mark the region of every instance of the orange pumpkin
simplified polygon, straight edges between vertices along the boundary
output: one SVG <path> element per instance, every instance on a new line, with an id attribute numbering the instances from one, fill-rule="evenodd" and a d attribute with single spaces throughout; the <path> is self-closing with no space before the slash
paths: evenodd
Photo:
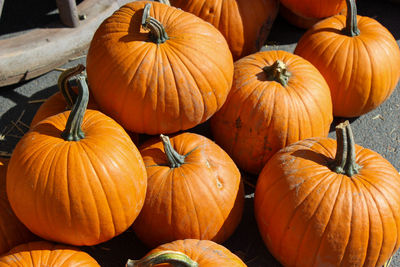
<path id="1" fill-rule="evenodd" d="M 334 115 L 342 117 L 356 117 L 366 113 L 376 108 L 388 98 L 393 91 L 400 77 L 400 50 L 392 34 L 378 22 L 368 17 L 357 16 L 354 0 L 348 0 L 348 17 L 340 15 L 322 21 L 310 29 L 299 41 L 294 53 L 308 60 L 319 70 L 326 80 L 330 88 L 332 97 Z"/>
<path id="2" fill-rule="evenodd" d="M 332 107 L 329 89 L 324 79 L 315 67 L 300 57 L 284 51 L 260 52 L 243 58 L 235 63 L 234 80 L 232 89 L 226 102 L 222 108 L 211 120 L 212 132 L 216 141 L 233 159 L 238 166 L 249 173 L 258 174 L 270 157 L 280 149 L 299 140 L 315 136 L 327 136 L 332 119 Z"/>
<path id="3" fill-rule="evenodd" d="M 265 43 L 278 12 L 279 0 L 217 0 L 171 0 L 172 5 L 194 14 L 215 26 L 224 36 L 228 43 L 234 59 L 235 60 L 260 50 Z"/>
<path id="4" fill-rule="evenodd" d="M 302 17 L 309 18 L 318 18 L 320 19 L 332 16 L 338 14 L 346 8 L 346 4 L 345 0 L 327 0 L 329 1 L 323 0 L 280 0 L 281 4 L 295 14 Z"/>
<path id="5" fill-rule="evenodd" d="M 16 215 L 32 232 L 45 239 L 75 245 L 93 245 L 106 241 L 123 232 L 132 224 L 142 208 L 145 196 L 147 180 L 145 166 L 138 150 L 122 127 L 113 120 L 102 113 L 94 110 L 85 110 L 88 99 L 88 91 L 84 76 L 78 78 L 80 93 L 73 109 L 48 118 L 35 125 L 17 144 L 10 160 L 7 175 L 7 192 L 10 203 Z"/>
<path id="6" fill-rule="evenodd" d="M 225 39 L 216 28 L 194 15 L 161 3 L 136 1 L 122 7 L 100 25 L 92 40 L 87 57 L 87 76 L 96 102 L 104 112 L 118 121 L 124 128 L 134 132 L 151 134 L 170 133 L 194 127 L 211 117 L 222 105 L 225 101 L 231 86 L 233 73 L 233 60 Z"/>
<path id="7" fill-rule="evenodd" d="M 96 260 L 86 253 L 76 248 L 63 245 L 54 244 L 44 241 L 38 241 L 20 245 L 14 248 L 8 253 L 0 258 L 0 267 L 43 267 L 47 266 L 56 267 L 72 267 L 76 266 L 89 267 L 100 267 Z"/>
<path id="8" fill-rule="evenodd" d="M 18 220 L 11 208 L 7 197 L 6 190 L 6 175 L 8 163 L 9 160 L 4 158 L 0 158 L 0 255 L 9 251 L 13 247 L 17 245 L 22 243 L 31 241 L 35 238 L 33 234 Z"/>
<path id="9" fill-rule="evenodd" d="M 77 97 L 75 92 L 69 84 L 69 79 L 73 76 L 79 74 L 86 68 L 81 64 L 78 65 L 66 70 L 59 76 L 58 83 L 59 92 L 55 93 L 40 106 L 31 122 L 31 127 L 35 125 L 40 121 L 44 119 L 67 110 L 71 109 Z M 92 98 L 89 99 L 88 108 L 91 109 L 98 109 Z"/>
<path id="10" fill-rule="evenodd" d="M 148 246 L 152 247 L 175 240 L 191 238 L 212 240 L 219 243 L 224 241 L 233 233 L 241 219 L 244 202 L 244 193 L 240 173 L 235 164 L 225 152 L 213 142 L 207 138 L 193 133 L 183 133 L 170 138 L 162 135 L 162 141 L 150 140 L 143 145 L 140 149 L 146 167 L 148 178 L 148 186 L 145 203 L 141 212 L 134 224 L 133 229 L 138 237 Z"/>
<path id="11" fill-rule="evenodd" d="M 239 257 L 234 254 L 224 247 L 212 241 L 206 240 L 186 239 L 184 240 L 179 240 L 164 244 L 150 251 L 143 259 L 134 261 L 135 260 L 128 260 L 126 267 L 143 266 L 154 266 L 151 264 L 156 264 L 156 266 L 178 266 L 175 264 L 180 263 L 180 266 L 195 267 L 199 266 L 204 267 L 213 267 L 218 266 L 225 267 L 244 267 L 246 266 Z"/>
<path id="12" fill-rule="evenodd" d="M 398 249 L 400 245 L 400 176 L 396 169 L 378 153 L 354 144 L 353 136 L 348 122 L 337 125 L 337 141 L 327 138 L 313 138 L 300 141 L 281 150 L 266 164 L 259 176 L 255 193 L 255 213 L 260 233 L 270 252 L 285 266 L 382 266 Z"/>

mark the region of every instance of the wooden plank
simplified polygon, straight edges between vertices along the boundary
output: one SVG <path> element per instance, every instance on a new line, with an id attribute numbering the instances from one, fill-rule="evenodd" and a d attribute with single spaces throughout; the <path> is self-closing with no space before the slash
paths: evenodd
<path id="1" fill-rule="evenodd" d="M 86 19 L 82 21 L 80 25 L 75 28 L 57 27 L 39 28 L 18 36 L 0 40 L 0 86 L 10 85 L 16 83 L 36 77 L 53 69 L 65 63 L 71 58 L 84 54 L 87 50 L 91 40 L 95 31 L 103 20 L 112 14 L 115 10 L 119 8 L 119 4 L 114 0 L 85 0 L 78 5 L 78 13 L 86 15 Z"/>
<path id="2" fill-rule="evenodd" d="M 79 26 L 79 21 L 77 8 L 75 0 L 56 0 L 57 6 L 59 11 L 59 15 L 61 20 L 63 24 L 69 27 L 75 27 Z"/>

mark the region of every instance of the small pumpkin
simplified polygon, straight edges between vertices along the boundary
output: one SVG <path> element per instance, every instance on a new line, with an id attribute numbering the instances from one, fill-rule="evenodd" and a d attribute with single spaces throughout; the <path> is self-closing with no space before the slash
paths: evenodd
<path id="1" fill-rule="evenodd" d="M 192 14 L 164 4 L 155 2 L 135 1 L 122 7 L 100 25 L 92 39 L 87 57 L 87 76 L 96 102 L 103 112 L 115 119 L 126 129 L 138 133 L 154 134 L 171 133 L 191 128 L 209 119 L 222 105 L 225 101 L 232 83 L 233 59 L 226 41 L 220 32 L 210 24 Z"/>
<path id="2" fill-rule="evenodd" d="M 142 208 L 145 196 L 147 180 L 146 171 L 142 159 L 138 150 L 122 127 L 113 120 L 97 110 L 86 110 L 88 91 L 84 76 L 78 76 L 79 96 L 72 110 L 61 113 L 41 121 L 22 137 L 16 146 L 9 163 L 7 175 L 7 192 L 10 204 L 16 215 L 32 232 L 45 239 L 75 245 L 92 245 L 104 242 L 125 231 L 133 222 Z"/>
<path id="3" fill-rule="evenodd" d="M 300 141 L 281 150 L 266 164 L 259 176 L 255 193 L 255 215 L 262 238 L 273 256 L 285 266 L 382 266 L 398 249 L 400 245 L 400 176 L 396 169 L 378 153 L 354 144 L 354 139 L 348 120 L 336 127 L 337 141 L 329 138 L 312 138 Z"/>
<path id="4" fill-rule="evenodd" d="M 240 258 L 223 246 L 209 240 L 186 239 L 184 240 L 177 240 L 170 243 L 163 244 L 152 250 L 144 257 L 140 260 L 128 260 L 126 267 L 147 266 L 177 266 L 195 267 L 199 266 L 204 267 L 212 267 L 216 266 L 227 267 L 244 267 L 246 266 Z"/>
<path id="5" fill-rule="evenodd" d="M 215 26 L 223 35 L 226 39 L 228 43 L 234 59 L 235 60 L 260 50 L 265 43 L 278 12 L 279 0 L 222 0 L 218 1 L 212 0 L 171 0 L 172 5 L 194 14 Z"/>
<path id="6" fill-rule="evenodd" d="M 15 215 L 11 208 L 7 197 L 6 190 L 6 175 L 8 163 L 9 160 L 5 158 L 0 158 L 0 255 L 5 253 L 15 246 L 20 244 L 34 240 L 34 236 L 18 219 Z"/>
<path id="7" fill-rule="evenodd" d="M 44 119 L 54 115 L 71 109 L 77 97 L 76 92 L 76 88 L 72 88 L 69 83 L 69 79 L 74 76 L 84 71 L 85 67 L 81 64 L 66 70 L 59 76 L 58 83 L 59 92 L 55 93 L 40 106 L 32 120 L 31 127 L 35 125 L 40 121 Z M 89 98 L 88 109 L 99 109 L 92 99 L 93 98 Z"/>
<path id="8" fill-rule="evenodd" d="M 239 167 L 248 172 L 258 174 L 270 157 L 280 149 L 299 140 L 315 136 L 327 136 L 332 120 L 332 106 L 330 92 L 325 80 L 315 67 L 300 57 L 284 51 L 268 51 L 252 54 L 235 62 L 234 79 L 233 86 L 226 102 L 220 111 L 211 118 L 211 129 L 216 142 L 228 153 Z"/>
<path id="9" fill-rule="evenodd" d="M 88 267 L 101 267 L 91 256 L 77 248 L 63 245 L 55 244 L 45 241 L 37 241 L 20 245 L 15 247 L 6 254 L 0 257 L 0 267 L 21 267 L 19 266 L 28 267 L 46 266 L 57 267 L 73 267 L 77 266 Z"/>
<path id="10" fill-rule="evenodd" d="M 384 102 L 392 93 L 400 77 L 400 50 L 393 36 L 387 29 L 374 19 L 363 16 L 357 16 L 355 0 L 347 0 L 348 8 L 348 16 L 338 15 L 320 22 L 305 33 L 296 46 L 295 53 L 311 62 L 322 74 L 330 87 L 332 98 L 334 115 L 341 117 L 357 117 L 374 109 Z"/>
<path id="11" fill-rule="evenodd" d="M 244 192 L 240 172 L 229 156 L 217 145 L 206 137 L 192 133 L 182 133 L 171 138 L 161 135 L 162 141 L 156 140 L 150 140 L 141 146 L 140 151 L 146 167 L 148 178 L 148 186 L 145 203 L 140 214 L 134 223 L 133 229 L 138 237 L 148 246 L 152 247 L 175 240 L 191 238 L 212 240 L 218 243 L 225 241 L 233 232 L 239 223 L 242 215 L 244 202 Z"/>

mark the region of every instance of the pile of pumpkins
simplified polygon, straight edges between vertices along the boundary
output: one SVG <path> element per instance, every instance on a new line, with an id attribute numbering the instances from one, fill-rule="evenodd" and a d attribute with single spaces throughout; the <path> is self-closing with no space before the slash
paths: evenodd
<path id="1" fill-rule="evenodd" d="M 254 208 L 260 234 L 272 255 L 284 266 L 382 266 L 400 247 L 400 175 L 391 164 L 377 153 L 355 144 L 349 122 L 336 125 L 337 141 L 326 138 L 334 116 L 352 118 L 373 110 L 390 96 L 400 77 L 400 50 L 392 35 L 374 19 L 357 15 L 354 1 L 281 0 L 281 13 L 289 12 L 293 22 L 309 29 L 299 41 L 294 54 L 283 51 L 258 52 L 264 43 L 278 12 L 278 0 L 229 1 L 193 0 L 159 2 L 139 1 L 126 4 L 103 22 L 94 35 L 87 57 L 86 78 L 83 64 L 67 70 L 58 78 L 59 91 L 41 106 L 31 124 L 31 128 L 18 143 L 10 159 L 2 159 L 0 169 L 0 266 L 98 266 L 96 260 L 76 247 L 96 245 L 111 239 L 131 228 L 151 251 L 141 260 L 129 260 L 125 266 L 150 266 L 165 263 L 175 266 L 246 266 L 241 259 L 219 244 L 230 237 L 240 222 L 244 207 L 244 188 L 240 170 L 258 176 L 254 201 Z M 206 137 L 185 131 L 209 120 L 214 141 Z M 156 135 L 139 145 L 138 134 Z"/>

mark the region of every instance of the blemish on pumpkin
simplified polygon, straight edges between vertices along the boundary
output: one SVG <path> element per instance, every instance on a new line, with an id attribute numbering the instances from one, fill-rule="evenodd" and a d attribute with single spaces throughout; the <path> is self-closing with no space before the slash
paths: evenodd
<path id="1" fill-rule="evenodd" d="M 217 176 L 216 180 L 218 189 L 219 188 L 222 188 L 222 184 L 218 178 Z"/>
<path id="2" fill-rule="evenodd" d="M 235 126 L 238 130 L 239 129 L 242 127 L 242 123 L 240 117 L 238 117 L 235 122 Z"/>

